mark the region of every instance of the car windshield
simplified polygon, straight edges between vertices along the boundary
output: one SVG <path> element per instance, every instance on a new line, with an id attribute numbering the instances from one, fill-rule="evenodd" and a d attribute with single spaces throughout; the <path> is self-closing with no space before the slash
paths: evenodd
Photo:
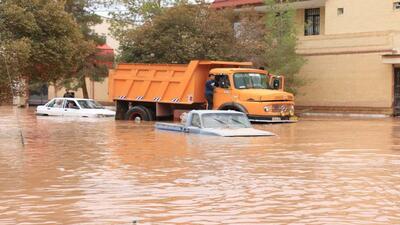
<path id="1" fill-rule="evenodd" d="M 79 104 L 82 107 L 80 108 L 87 109 L 104 109 L 104 107 L 99 103 L 93 100 L 77 100 Z"/>
<path id="2" fill-rule="evenodd" d="M 247 118 L 246 115 L 242 114 L 224 113 L 210 113 L 202 115 L 203 127 L 206 128 L 249 128 L 251 127 L 250 123 Z"/>
<path id="3" fill-rule="evenodd" d="M 267 75 L 258 73 L 237 73 L 233 75 L 234 79 L 234 84 L 236 89 L 270 89 L 270 88 L 267 81 Z"/>

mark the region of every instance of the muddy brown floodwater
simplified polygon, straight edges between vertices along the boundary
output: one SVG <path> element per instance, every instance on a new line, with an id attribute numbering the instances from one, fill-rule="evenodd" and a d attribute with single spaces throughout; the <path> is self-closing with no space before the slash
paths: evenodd
<path id="1" fill-rule="evenodd" d="M 266 125 L 256 125 L 257 128 L 275 132 L 278 136 L 255 138 L 226 138 L 184 134 L 154 130 L 153 123 L 140 123 L 102 119 L 50 117 L 35 117 L 33 109 L 14 109 L 10 107 L 0 107 L 0 224 L 131 224 L 135 221 L 140 224 L 400 224 L 400 119 L 381 119 L 304 118 L 296 124 Z M 25 141 L 23 147 L 21 133 Z"/>

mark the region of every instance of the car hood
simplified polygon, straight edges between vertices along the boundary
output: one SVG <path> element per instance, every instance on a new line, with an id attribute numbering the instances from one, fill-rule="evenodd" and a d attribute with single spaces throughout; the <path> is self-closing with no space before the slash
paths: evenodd
<path id="1" fill-rule="evenodd" d="M 204 128 L 200 130 L 202 133 L 207 134 L 220 136 L 229 137 L 243 137 L 262 136 L 275 136 L 275 134 L 271 132 L 260 130 L 259 130 L 252 128 L 246 128 L 230 129 L 226 129 L 208 128 Z"/>
<path id="2" fill-rule="evenodd" d="M 261 89 L 243 89 L 239 91 L 240 100 L 245 101 L 292 101 L 295 99 L 294 98 L 293 94 L 286 92 L 277 90 Z"/>

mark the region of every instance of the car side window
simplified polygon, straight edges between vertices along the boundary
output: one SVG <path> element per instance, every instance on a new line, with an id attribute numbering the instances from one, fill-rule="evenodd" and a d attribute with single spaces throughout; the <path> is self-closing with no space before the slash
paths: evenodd
<path id="1" fill-rule="evenodd" d="M 201 124 L 199 115 L 198 114 L 194 114 L 192 117 L 191 126 L 192 126 L 196 127 L 201 128 Z"/>
<path id="2" fill-rule="evenodd" d="M 49 102 L 46 106 L 47 107 L 53 107 L 56 101 L 57 100 L 53 100 Z"/>
<path id="3" fill-rule="evenodd" d="M 219 75 L 216 77 L 217 87 L 218 87 L 226 89 L 230 88 L 230 84 L 229 77 L 228 75 Z"/>
<path id="4" fill-rule="evenodd" d="M 55 103 L 51 106 L 48 107 L 59 108 L 63 108 L 63 106 L 64 100 L 62 99 L 55 99 L 54 102 Z"/>
<path id="5" fill-rule="evenodd" d="M 65 108 L 75 109 L 79 109 L 75 101 L 71 100 L 67 100 L 65 106 Z"/>

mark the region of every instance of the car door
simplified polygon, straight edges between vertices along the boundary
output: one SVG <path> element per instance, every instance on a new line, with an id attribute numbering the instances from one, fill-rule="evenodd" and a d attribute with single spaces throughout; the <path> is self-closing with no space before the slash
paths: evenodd
<path id="1" fill-rule="evenodd" d="M 62 114 L 63 107 L 64 103 L 64 99 L 55 99 L 50 102 L 50 103 L 46 105 L 45 109 L 45 113 L 43 114 L 46 114 L 50 116 L 61 116 Z"/>
<path id="2" fill-rule="evenodd" d="M 222 75 L 217 75 L 215 79 L 216 81 L 216 87 L 214 91 L 214 108 L 217 109 L 223 104 L 226 103 L 231 102 L 233 101 L 232 94 L 232 89 L 230 83 L 229 76 L 227 75 Z"/>
<path id="3" fill-rule="evenodd" d="M 63 116 L 64 116 L 71 117 L 69 116 L 75 117 L 80 116 L 80 109 L 76 101 L 74 100 L 69 99 L 65 101 L 63 111 Z"/>

